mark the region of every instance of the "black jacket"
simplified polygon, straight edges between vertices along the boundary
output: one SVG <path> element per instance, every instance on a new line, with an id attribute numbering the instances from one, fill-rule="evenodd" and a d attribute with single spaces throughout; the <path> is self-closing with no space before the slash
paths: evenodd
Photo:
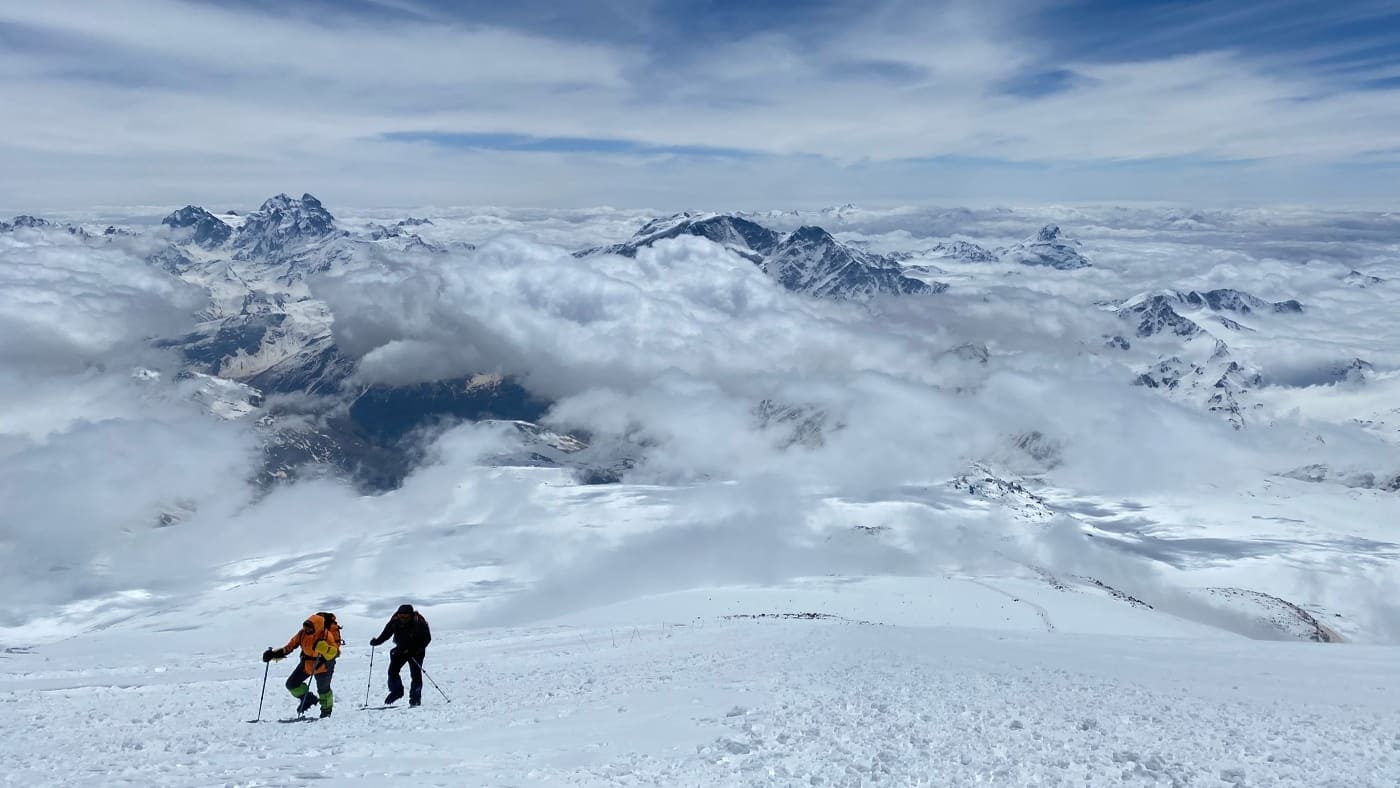
<path id="1" fill-rule="evenodd" d="M 380 645 L 392 637 L 396 646 L 412 653 L 422 653 L 431 641 L 431 633 L 427 620 L 419 613 L 415 612 L 406 616 L 394 615 L 386 624 L 380 635 L 370 642 L 375 646 Z"/>

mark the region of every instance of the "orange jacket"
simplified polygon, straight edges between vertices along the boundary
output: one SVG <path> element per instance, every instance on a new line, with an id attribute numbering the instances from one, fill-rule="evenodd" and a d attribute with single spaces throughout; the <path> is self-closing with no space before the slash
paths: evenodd
<path id="1" fill-rule="evenodd" d="M 317 666 L 318 659 L 328 662 L 337 658 L 339 654 L 339 645 L 334 637 L 326 631 L 324 617 L 314 614 L 306 619 L 314 626 L 311 634 L 299 629 L 281 650 L 284 655 L 290 655 L 294 649 L 301 648 L 303 669 L 307 674 L 327 672 L 324 662 Z"/>

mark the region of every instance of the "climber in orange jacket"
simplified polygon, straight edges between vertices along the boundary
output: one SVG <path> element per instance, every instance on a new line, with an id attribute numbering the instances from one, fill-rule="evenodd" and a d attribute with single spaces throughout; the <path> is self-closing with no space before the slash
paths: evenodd
<path id="1" fill-rule="evenodd" d="M 264 662 L 283 659 L 299 647 L 301 652 L 301 660 L 286 682 L 286 686 L 292 696 L 299 699 L 298 714 L 302 714 L 319 701 L 321 718 L 330 716 L 333 705 L 331 680 L 343 640 L 340 636 L 340 628 L 332 613 L 316 613 L 307 618 L 299 631 L 295 633 L 284 647 L 277 649 L 266 649 L 262 656 Z M 314 677 L 318 693 L 309 692 L 308 679 Z"/>

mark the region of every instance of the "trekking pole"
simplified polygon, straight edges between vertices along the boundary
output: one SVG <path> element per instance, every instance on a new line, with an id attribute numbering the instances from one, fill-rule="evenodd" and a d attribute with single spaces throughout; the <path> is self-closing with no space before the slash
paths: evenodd
<path id="1" fill-rule="evenodd" d="M 447 703 L 451 703 L 451 699 L 446 694 L 436 683 L 422 666 L 419 661 L 409 656 L 410 661 L 418 668 L 440 694 L 442 694 Z"/>
<path id="2" fill-rule="evenodd" d="M 270 661 L 265 663 L 265 669 L 257 716 L 253 723 L 260 723 L 261 714 L 265 697 L 265 692 L 267 680 L 270 668 Z"/>
<path id="3" fill-rule="evenodd" d="M 371 686 L 373 673 L 373 666 L 374 660 L 375 648 L 372 644 L 369 671 L 367 677 L 365 700 L 361 708 L 362 710 L 368 708 L 369 695 L 371 690 Z"/>

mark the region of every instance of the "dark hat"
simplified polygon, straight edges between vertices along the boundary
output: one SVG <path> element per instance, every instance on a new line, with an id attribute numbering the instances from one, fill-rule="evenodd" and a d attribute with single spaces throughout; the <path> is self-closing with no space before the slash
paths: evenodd
<path id="1" fill-rule="evenodd" d="M 413 606 L 410 604 L 401 604 L 397 610 L 397 614 L 411 614 L 415 612 Z"/>

